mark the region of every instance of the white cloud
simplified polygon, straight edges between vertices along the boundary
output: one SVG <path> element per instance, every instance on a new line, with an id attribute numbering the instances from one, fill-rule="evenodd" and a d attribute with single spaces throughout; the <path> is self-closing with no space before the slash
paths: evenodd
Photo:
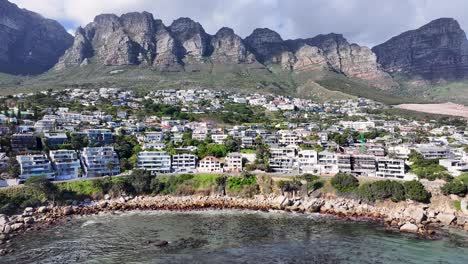
<path id="1" fill-rule="evenodd" d="M 464 14 L 468 7 L 468 1 L 462 0 L 389 0 L 385 1 L 365 0 L 219 0 L 170 0 L 22 0 L 10 0 L 20 6 L 67 24 L 67 28 L 85 25 L 93 20 L 96 15 L 103 13 L 115 13 L 119 15 L 126 12 L 137 11 L 147 11 L 153 13 L 154 17 L 162 19 L 167 26 L 177 17 L 189 17 L 201 23 L 207 32 L 213 34 L 223 26 L 231 27 L 240 35 L 244 37 L 251 33 L 256 27 L 268 27 L 279 32 L 285 38 L 311 37 L 321 33 L 343 33 L 350 41 L 368 45 L 378 44 L 401 32 L 418 27 L 436 18 L 443 17 L 453 17 L 459 21 L 463 28 L 468 29 L 468 17 Z"/>

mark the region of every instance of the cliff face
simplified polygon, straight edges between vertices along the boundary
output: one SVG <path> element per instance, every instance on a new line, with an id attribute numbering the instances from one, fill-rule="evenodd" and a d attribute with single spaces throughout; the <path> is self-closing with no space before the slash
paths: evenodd
<path id="1" fill-rule="evenodd" d="M 46 71 L 55 65 L 59 58 L 73 43 L 73 39 L 60 24 L 53 20 L 44 18 L 37 14 L 24 9 L 20 9 L 16 5 L 4 0 L 0 0 L 0 72 L 15 74 L 38 74 Z"/>
<path id="2" fill-rule="evenodd" d="M 461 79 L 468 77 L 468 58 L 467 39 L 465 33 L 460 27 L 457 21 L 451 18 L 442 18 L 433 21 L 415 30 L 408 31 L 390 39 L 386 42 L 377 46 L 372 49 L 376 54 L 379 62 L 386 71 L 393 73 L 402 73 L 432 81 Z"/>
<path id="3" fill-rule="evenodd" d="M 150 13 L 126 13 L 120 17 L 113 15 L 100 15 L 84 28 L 79 28 L 76 33 L 74 44 L 61 59 L 56 69 L 80 65 L 85 65 L 91 61 L 104 65 L 148 65 L 160 70 L 170 70 L 183 71 L 187 65 L 209 63 L 218 64 L 244 64 L 261 63 L 265 65 L 279 65 L 284 69 L 294 71 L 299 70 L 316 69 L 331 70 L 350 77 L 363 79 L 374 85 L 385 88 L 396 86 L 389 75 L 381 71 L 377 63 L 375 54 L 368 48 L 349 43 L 342 35 L 335 34 L 321 35 L 313 38 L 293 40 L 283 40 L 277 32 L 266 28 L 255 29 L 252 34 L 244 39 L 235 34 L 231 28 L 222 28 L 214 35 L 208 35 L 200 24 L 188 18 L 178 18 L 168 28 L 159 20 L 155 20 Z"/>

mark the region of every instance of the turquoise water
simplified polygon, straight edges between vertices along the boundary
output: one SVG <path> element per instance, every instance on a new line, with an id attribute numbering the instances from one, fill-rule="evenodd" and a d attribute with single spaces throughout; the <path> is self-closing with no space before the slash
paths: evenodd
<path id="1" fill-rule="evenodd" d="M 14 240 L 15 253 L 0 258 L 0 263 L 464 263 L 468 263 L 468 241 L 466 236 L 454 234 L 442 239 L 434 241 L 421 239 L 417 236 L 386 231 L 379 224 L 364 222 L 349 222 L 327 217 L 307 215 L 237 211 L 206 211 L 202 212 L 137 212 L 118 215 L 89 216 L 73 220 L 65 224 L 41 231 L 31 232 Z M 154 243 L 158 240 L 170 241 L 167 246 L 159 247 Z"/>

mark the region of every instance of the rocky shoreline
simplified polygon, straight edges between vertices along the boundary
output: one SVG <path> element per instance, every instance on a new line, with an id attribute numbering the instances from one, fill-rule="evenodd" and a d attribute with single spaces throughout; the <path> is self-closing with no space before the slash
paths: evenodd
<path id="1" fill-rule="evenodd" d="M 386 204 L 368 204 L 358 200 L 332 197 L 322 198 L 275 196 L 266 196 L 260 195 L 253 198 L 243 198 L 223 196 L 186 196 L 182 197 L 168 196 L 126 196 L 115 199 L 106 196 L 104 200 L 98 201 L 86 200 L 80 203 L 73 200 L 72 205 L 64 206 L 44 206 L 37 208 L 27 207 L 22 214 L 10 216 L 0 215 L 0 255 L 4 255 L 13 251 L 11 240 L 16 236 L 27 231 L 38 230 L 70 219 L 74 216 L 81 216 L 106 213 L 111 213 L 138 210 L 168 210 L 181 211 L 211 209 L 235 209 L 265 211 L 279 210 L 288 212 L 328 214 L 351 219 L 371 219 L 381 221 L 388 227 L 399 231 L 428 235 L 433 235 L 444 226 L 450 226 L 468 231 L 468 216 L 458 215 L 452 212 L 437 211 L 426 204 L 410 202 L 393 203 L 393 207 Z"/>

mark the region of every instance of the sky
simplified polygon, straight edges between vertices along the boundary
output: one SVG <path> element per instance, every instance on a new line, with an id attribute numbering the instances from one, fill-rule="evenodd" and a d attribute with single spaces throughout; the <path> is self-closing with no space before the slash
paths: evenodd
<path id="1" fill-rule="evenodd" d="M 214 34 L 220 28 L 224 26 L 233 28 L 238 35 L 246 38 L 255 28 L 266 27 L 276 31 L 285 39 L 312 37 L 319 34 L 336 33 L 341 33 L 351 42 L 371 47 L 381 43 L 396 35 L 408 30 L 417 28 L 434 19 L 442 17 L 452 17 L 458 20 L 463 29 L 468 29 L 468 0 L 321 0 L 9 0 L 19 6 L 41 14 L 46 17 L 58 20 L 71 34 L 79 25 L 84 26 L 93 20 L 96 15 L 103 13 L 114 13 L 120 15 L 127 12 L 138 11 L 148 11 L 156 18 L 162 19 L 166 25 L 170 25 L 174 19 L 181 17 L 189 17 L 202 24 L 207 33 Z"/>

